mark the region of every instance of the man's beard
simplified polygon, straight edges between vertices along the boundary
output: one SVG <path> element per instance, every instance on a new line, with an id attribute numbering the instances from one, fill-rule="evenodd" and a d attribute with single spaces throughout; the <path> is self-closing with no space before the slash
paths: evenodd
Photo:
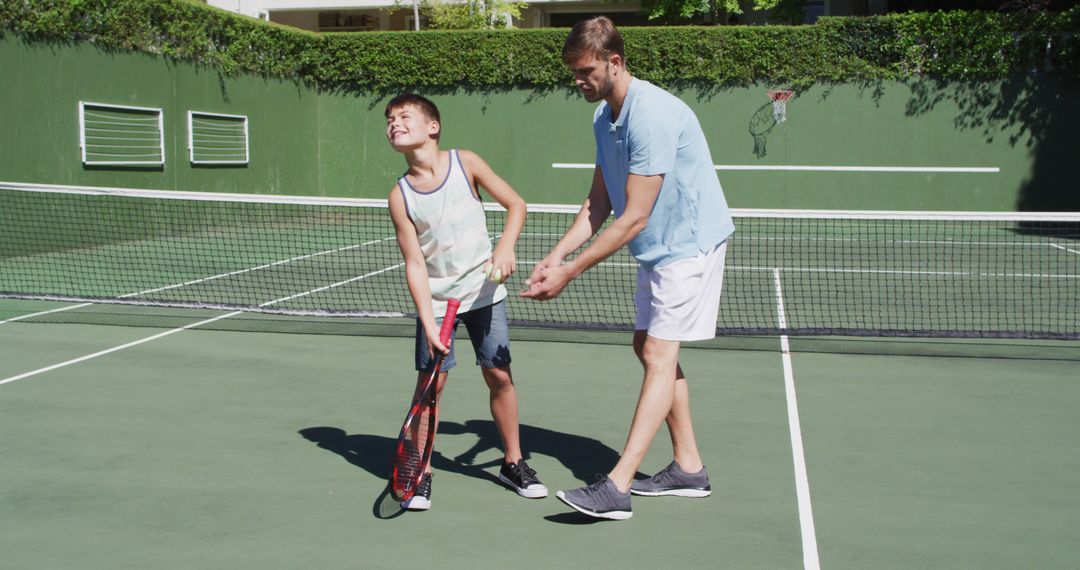
<path id="1" fill-rule="evenodd" d="M 588 92 L 582 92 L 587 102 L 594 103 L 604 99 L 610 95 L 614 89 L 614 81 L 608 76 L 603 83 L 598 88 L 590 93 Z"/>

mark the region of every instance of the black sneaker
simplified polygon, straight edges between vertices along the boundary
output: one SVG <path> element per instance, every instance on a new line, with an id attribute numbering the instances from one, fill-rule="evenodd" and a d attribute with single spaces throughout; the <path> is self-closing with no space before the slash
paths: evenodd
<path id="1" fill-rule="evenodd" d="M 428 510 L 431 506 L 431 494 L 433 473 L 425 473 L 417 490 L 413 497 L 401 503 L 402 508 L 415 511 Z"/>
<path id="2" fill-rule="evenodd" d="M 527 465 L 523 458 L 515 464 L 508 464 L 504 462 L 500 471 L 499 480 L 521 496 L 527 498 L 543 498 L 548 496 L 548 490 L 539 480 L 536 476 L 536 471 Z"/>
<path id="3" fill-rule="evenodd" d="M 597 482 L 589 486 L 568 491 L 557 491 L 556 496 L 567 505 L 580 512 L 592 517 L 616 520 L 624 520 L 632 517 L 631 496 L 630 491 L 620 492 L 613 481 L 602 475 Z"/>

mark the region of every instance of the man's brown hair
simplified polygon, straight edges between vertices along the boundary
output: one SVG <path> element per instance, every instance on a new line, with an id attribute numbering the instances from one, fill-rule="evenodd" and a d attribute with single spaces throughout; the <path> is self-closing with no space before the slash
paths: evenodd
<path id="1" fill-rule="evenodd" d="M 584 56 L 593 55 L 605 60 L 612 54 L 618 54 L 625 62 L 624 46 L 623 39 L 609 18 L 602 16 L 598 16 L 590 19 L 581 21 L 574 25 L 563 46 L 562 55 L 564 62 L 569 64 Z"/>

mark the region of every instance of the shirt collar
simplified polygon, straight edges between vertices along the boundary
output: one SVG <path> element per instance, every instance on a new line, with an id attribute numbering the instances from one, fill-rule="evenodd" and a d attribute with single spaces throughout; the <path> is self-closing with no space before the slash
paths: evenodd
<path id="1" fill-rule="evenodd" d="M 639 83 L 637 79 L 632 77 L 618 118 L 613 123 L 609 123 L 609 132 L 613 133 L 624 126 L 633 100 L 636 96 L 638 91 Z M 610 117 L 610 104 L 604 112 Z"/>

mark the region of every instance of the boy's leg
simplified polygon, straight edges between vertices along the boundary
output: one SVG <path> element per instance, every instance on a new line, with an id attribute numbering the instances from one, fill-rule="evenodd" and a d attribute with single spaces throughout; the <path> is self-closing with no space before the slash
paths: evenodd
<path id="1" fill-rule="evenodd" d="M 492 305 L 467 312 L 460 316 L 468 331 L 476 356 L 476 362 L 481 368 L 483 378 L 489 390 L 489 407 L 504 446 L 507 463 L 516 463 L 522 458 L 519 436 L 519 422 L 518 401 L 510 366 L 509 330 L 504 300 Z"/>
<path id="2" fill-rule="evenodd" d="M 505 457 L 498 479 L 517 492 L 520 496 L 528 498 L 541 498 L 547 496 L 548 490 L 536 477 L 536 472 L 524 462 L 520 441 L 519 415 L 518 400 L 510 366 L 509 333 L 504 301 L 491 306 L 467 313 L 463 320 L 468 329 L 485 382 L 489 389 L 489 407 L 505 449 Z"/>
<path id="3" fill-rule="evenodd" d="M 518 400 L 510 369 L 511 368 L 482 368 L 482 374 L 489 390 L 489 403 L 491 414 L 504 445 L 507 463 L 517 463 L 523 457 L 520 446 Z"/>
<path id="4" fill-rule="evenodd" d="M 414 351 L 415 349 L 415 365 L 417 372 L 417 378 L 413 396 L 414 400 L 430 377 L 434 364 L 433 357 L 428 355 L 428 343 L 421 324 L 418 319 L 416 325 Z M 443 358 L 442 369 L 436 381 L 436 402 L 440 401 L 442 393 L 447 381 L 449 370 L 456 366 L 456 362 L 454 346 L 452 344 L 450 353 Z M 437 432 L 438 426 L 438 417 L 439 409 L 436 405 L 436 421 L 435 426 Z M 426 468 L 426 472 L 432 472 L 430 461 Z M 442 319 L 436 319 L 441 324 Z"/>
<path id="5" fill-rule="evenodd" d="M 407 510 L 420 511 L 427 510 L 431 508 L 433 470 L 430 460 L 425 467 L 425 473 L 421 479 L 420 486 L 414 495 L 407 501 L 401 503 L 402 507 Z M 414 391 L 414 400 L 431 376 L 431 370 L 419 370 Z M 448 372 L 442 371 L 437 377 L 435 386 L 437 403 L 440 399 L 448 377 Z M 437 433 L 439 421 L 439 406 L 435 407 L 435 429 Z M 433 363 L 423 362 L 417 359 L 417 368 L 430 367 Z M 415 425 L 414 429 L 420 429 L 420 425 Z"/>
<path id="6" fill-rule="evenodd" d="M 483 368 L 483 376 L 489 388 L 490 409 L 505 450 L 505 456 L 498 479 L 522 497 L 534 499 L 546 497 L 549 492 L 537 477 L 536 472 L 524 461 L 520 443 L 517 395 L 509 367 L 504 368 Z"/>

